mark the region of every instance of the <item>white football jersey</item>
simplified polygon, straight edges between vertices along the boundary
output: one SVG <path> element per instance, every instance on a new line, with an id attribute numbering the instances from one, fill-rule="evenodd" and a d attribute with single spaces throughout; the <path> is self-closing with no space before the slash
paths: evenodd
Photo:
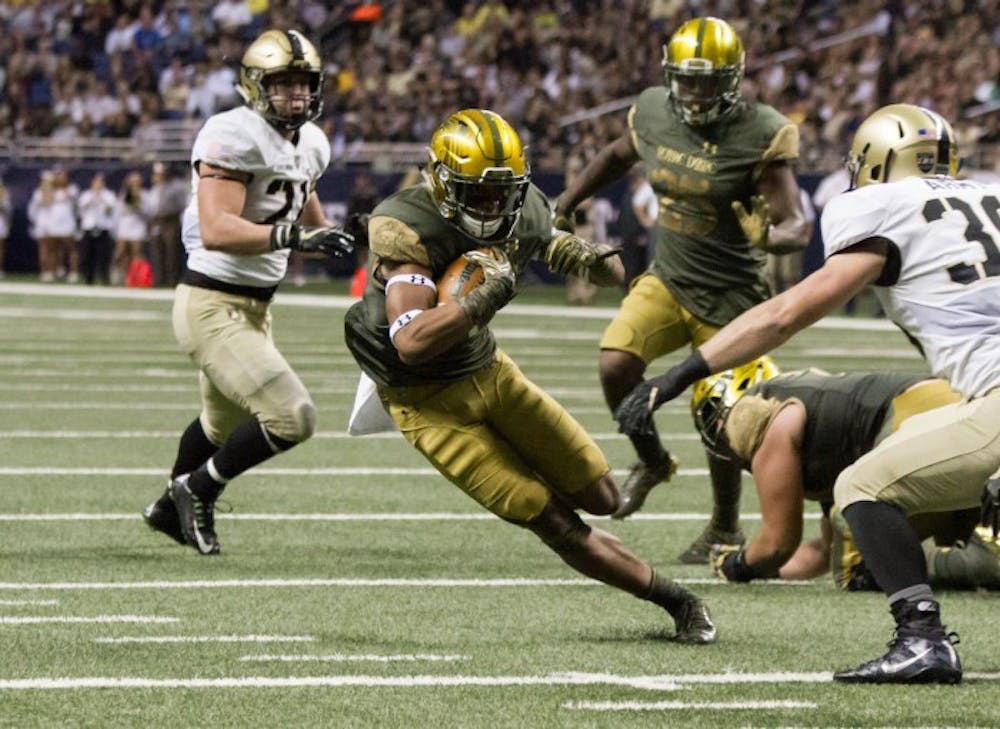
<path id="1" fill-rule="evenodd" d="M 199 132 L 192 149 L 192 165 L 202 162 L 223 169 L 244 172 L 250 175 L 242 217 L 257 223 L 296 222 L 317 181 L 329 165 L 331 153 L 329 141 L 318 126 L 310 122 L 299 128 L 297 145 L 285 138 L 261 116 L 247 107 L 243 106 L 211 116 Z M 197 193 L 199 180 L 196 173 L 192 178 L 191 196 L 184 212 L 182 237 L 188 255 L 187 268 L 224 282 L 240 285 L 267 287 L 277 285 L 286 272 L 289 253 L 288 249 L 257 255 L 239 255 L 207 250 L 202 245 L 198 216 Z"/>
<path id="2" fill-rule="evenodd" d="M 833 198 L 822 213 L 821 224 L 827 258 L 868 238 L 886 238 L 894 249 L 887 260 L 886 271 L 891 273 L 898 264 L 898 277 L 874 289 L 888 316 L 920 345 L 934 375 L 948 379 L 952 387 L 967 397 L 976 397 L 1000 385 L 1000 185 L 953 179 L 912 177 L 892 183 L 868 185 Z"/>

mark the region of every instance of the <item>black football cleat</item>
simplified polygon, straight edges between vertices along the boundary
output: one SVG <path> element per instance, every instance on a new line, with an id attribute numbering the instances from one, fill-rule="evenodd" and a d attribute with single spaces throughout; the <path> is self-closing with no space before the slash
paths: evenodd
<path id="1" fill-rule="evenodd" d="M 622 519 L 641 509 L 650 491 L 659 483 L 669 481 L 678 469 L 678 460 L 671 455 L 663 464 L 652 468 L 640 461 L 633 465 L 620 490 L 620 504 L 617 510 L 611 515 L 611 519 Z"/>
<path id="2" fill-rule="evenodd" d="M 142 517 L 149 528 L 167 535 L 172 539 L 182 545 L 187 543 L 181 527 L 180 520 L 176 507 L 170 495 L 170 489 L 169 485 L 163 494 L 143 511 Z"/>
<path id="3" fill-rule="evenodd" d="M 730 545 L 741 547 L 745 545 L 746 538 L 741 528 L 737 527 L 736 532 L 727 532 L 719 530 L 711 525 L 707 525 L 699 536 L 689 546 L 685 551 L 678 556 L 678 562 L 685 564 L 709 564 L 713 545 Z"/>
<path id="4" fill-rule="evenodd" d="M 176 507 L 181 528 L 187 544 L 191 545 L 202 555 L 212 555 L 220 553 L 220 546 L 214 527 L 214 503 L 200 499 L 189 489 L 189 474 L 185 474 L 171 480 L 170 494 Z"/>
<path id="5" fill-rule="evenodd" d="M 919 636 L 896 637 L 888 645 L 890 650 L 883 656 L 852 669 L 834 672 L 833 680 L 848 683 L 891 684 L 926 684 L 930 683 L 959 684 L 962 678 L 962 671 L 959 658 L 953 646 L 953 636 L 957 643 L 957 636 L 953 633 L 941 638 L 930 638 Z"/>
<path id="6" fill-rule="evenodd" d="M 675 642 L 689 644 L 709 644 L 715 642 L 717 635 L 717 631 L 706 604 L 698 598 L 692 595 L 677 611 L 671 613 L 675 621 L 675 635 L 671 638 Z"/>

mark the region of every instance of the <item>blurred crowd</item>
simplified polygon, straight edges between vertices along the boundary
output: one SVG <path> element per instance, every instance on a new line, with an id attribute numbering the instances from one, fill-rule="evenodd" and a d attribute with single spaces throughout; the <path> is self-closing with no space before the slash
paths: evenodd
<path id="1" fill-rule="evenodd" d="M 803 171 L 828 170 L 838 164 L 855 126 L 873 109 L 890 101 L 921 103 L 955 121 L 968 155 L 1000 139 L 1000 8 L 994 0 L 388 0 L 383 2 L 296 0 L 13 0 L 0 3 L 0 130 L 7 138 L 37 134 L 67 140 L 92 137 L 130 137 L 159 120 L 201 119 L 238 102 L 233 89 L 239 59 L 247 42 L 267 27 L 300 28 L 319 46 L 326 66 L 326 102 L 322 123 L 334 145 L 335 159 L 346 160 L 363 142 L 426 142 L 436 125 L 457 107 L 490 107 L 512 121 L 530 142 L 535 169 L 562 171 L 574 155 L 585 157 L 622 131 L 628 101 L 645 86 L 661 83 L 661 44 L 682 21 L 695 15 L 715 14 L 735 24 L 747 49 L 746 92 L 778 108 L 802 126 Z"/>

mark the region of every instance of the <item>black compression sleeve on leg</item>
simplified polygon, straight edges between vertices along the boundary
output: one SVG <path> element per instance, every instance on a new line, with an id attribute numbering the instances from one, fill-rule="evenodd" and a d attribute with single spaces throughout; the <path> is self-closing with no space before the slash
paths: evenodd
<path id="1" fill-rule="evenodd" d="M 232 432 L 225 442 L 211 458 L 211 462 L 203 464 L 190 474 L 189 489 L 200 498 L 209 501 L 214 501 L 227 483 L 240 474 L 280 453 L 292 447 L 297 443 L 278 438 L 264 429 L 256 419 L 250 419 L 239 426 Z"/>
<path id="2" fill-rule="evenodd" d="M 228 481 L 249 469 L 294 446 L 295 442 L 281 439 L 267 432 L 256 419 L 250 419 L 239 426 L 233 431 L 213 458 L 213 463 L 219 474 Z"/>
<path id="3" fill-rule="evenodd" d="M 171 473 L 172 479 L 182 474 L 193 471 L 203 464 L 218 450 L 218 446 L 210 441 L 201 425 L 200 418 L 195 418 L 188 426 L 180 438 L 177 455 Z"/>
<path id="4" fill-rule="evenodd" d="M 651 433 L 634 434 L 630 434 L 629 438 L 640 460 L 648 466 L 653 467 L 659 466 L 669 458 L 669 453 L 663 446 L 655 429 L 654 425 Z"/>
<path id="5" fill-rule="evenodd" d="M 927 570 L 925 556 L 918 536 L 900 509 L 888 503 L 863 501 L 851 504 L 843 510 L 843 515 L 849 526 L 854 539 L 863 557 L 865 564 L 887 596 L 891 596 L 911 586 L 927 583 Z"/>

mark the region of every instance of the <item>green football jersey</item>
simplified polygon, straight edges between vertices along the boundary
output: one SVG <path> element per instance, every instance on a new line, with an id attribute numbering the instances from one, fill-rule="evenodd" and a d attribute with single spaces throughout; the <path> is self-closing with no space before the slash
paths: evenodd
<path id="1" fill-rule="evenodd" d="M 833 375 L 812 370 L 786 373 L 751 387 L 746 393 L 782 400 L 797 398 L 805 405 L 807 416 L 801 452 L 804 497 L 828 505 L 833 503 L 833 487 L 840 473 L 874 447 L 893 399 L 916 383 L 928 379 L 926 375 L 893 373 L 877 374 L 841 374 Z"/>
<path id="2" fill-rule="evenodd" d="M 749 245 L 730 204 L 739 199 L 749 211 L 754 182 L 766 163 L 798 157 L 798 131 L 794 124 L 766 104 L 742 101 L 718 122 L 700 128 L 685 124 L 669 105 L 665 86 L 645 89 L 629 112 L 628 121 L 633 143 L 642 160 L 647 177 L 659 200 L 658 220 L 653 235 L 655 253 L 651 271 L 661 279 L 678 301 L 699 319 L 719 327 L 771 295 L 765 272 L 766 253 Z"/>
<path id="3" fill-rule="evenodd" d="M 362 299 L 349 309 L 345 318 L 346 343 L 359 365 L 376 383 L 393 386 L 408 386 L 458 379 L 492 363 L 496 345 L 493 335 L 487 327 L 474 330 L 468 339 L 432 360 L 416 365 L 403 364 L 388 336 L 389 324 L 385 311 L 385 283 L 378 273 L 381 261 L 410 262 L 429 268 L 433 279 L 438 280 L 451 262 L 463 253 L 488 244 L 469 236 L 441 216 L 429 188 L 422 184 L 397 192 L 379 204 L 371 214 L 373 222 L 380 217 L 391 218 L 403 224 L 410 234 L 404 240 L 391 236 L 381 239 L 376 235 L 370 242 L 370 274 Z M 547 198 L 536 186 L 530 185 L 519 219 L 510 237 L 497 245 L 504 249 L 517 276 L 523 273 L 531 261 L 542 256 L 552 237 L 551 212 Z"/>

